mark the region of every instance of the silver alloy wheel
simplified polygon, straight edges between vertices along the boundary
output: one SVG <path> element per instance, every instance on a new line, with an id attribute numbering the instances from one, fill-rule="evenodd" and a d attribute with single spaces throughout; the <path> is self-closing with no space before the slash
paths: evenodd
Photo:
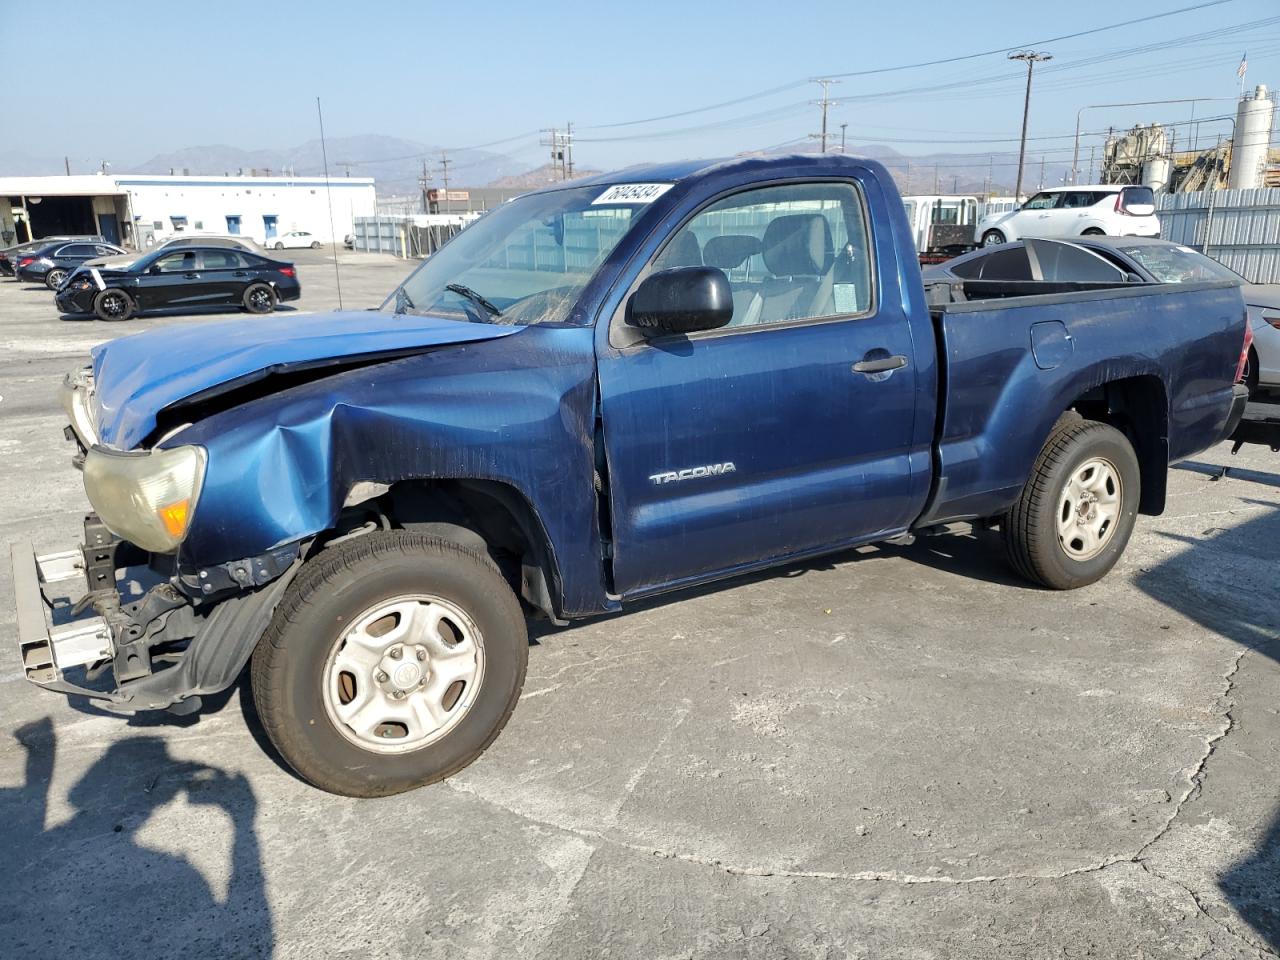
<path id="1" fill-rule="evenodd" d="M 56 269 L 50 271 L 46 277 L 46 284 L 52 289 L 56 290 L 66 278 L 67 274 L 64 270 Z"/>
<path id="2" fill-rule="evenodd" d="M 109 292 L 103 295 L 101 303 L 103 311 L 113 317 L 123 316 L 127 309 L 127 302 L 123 294 L 115 292 Z"/>
<path id="3" fill-rule="evenodd" d="M 322 675 L 324 705 L 330 721 L 343 737 L 363 750 L 383 754 L 400 754 L 420 749 L 447 735 L 465 717 L 478 696 L 484 673 L 484 645 L 479 629 L 465 612 L 447 599 L 423 594 L 384 600 L 354 618 L 352 627 L 335 641 Z"/>
<path id="4" fill-rule="evenodd" d="M 260 312 L 265 312 L 271 307 L 271 297 L 269 291 L 264 288 L 260 287 L 251 291 L 249 297 L 251 306 L 256 310 Z"/>
<path id="5" fill-rule="evenodd" d="M 1057 528 L 1059 540 L 1066 554 L 1076 561 L 1087 561 L 1098 555 L 1107 545 L 1115 532 L 1123 503 L 1123 488 L 1119 471 L 1111 461 L 1096 456 L 1078 467 L 1069 477 L 1061 495 L 1057 515 Z"/>
<path id="6" fill-rule="evenodd" d="M 992 230 L 983 235 L 982 242 L 982 246 L 986 247 L 1003 244 L 1005 240 L 1004 236 L 998 231 Z"/>

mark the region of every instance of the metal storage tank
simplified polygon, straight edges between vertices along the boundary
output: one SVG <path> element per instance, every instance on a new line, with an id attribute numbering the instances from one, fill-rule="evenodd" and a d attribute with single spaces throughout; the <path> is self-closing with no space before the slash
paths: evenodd
<path id="1" fill-rule="evenodd" d="M 1231 161 L 1229 189 L 1251 189 L 1261 187 L 1271 136 L 1274 113 L 1274 103 L 1266 86 L 1259 83 L 1252 95 L 1246 95 L 1239 103 Z"/>
<path id="2" fill-rule="evenodd" d="M 1167 189 L 1169 183 L 1171 170 L 1171 159 L 1167 156 L 1157 156 L 1147 161 L 1143 166 L 1142 182 L 1156 192 L 1161 192 Z"/>

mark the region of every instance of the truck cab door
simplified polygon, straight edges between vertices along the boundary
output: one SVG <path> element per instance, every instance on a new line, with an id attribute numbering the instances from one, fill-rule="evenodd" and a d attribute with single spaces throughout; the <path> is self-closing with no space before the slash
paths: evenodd
<path id="1" fill-rule="evenodd" d="M 629 287 L 628 297 L 651 272 L 676 266 L 709 265 L 725 271 L 733 291 L 734 315 L 726 327 L 687 335 L 652 335 L 625 324 L 625 300 L 609 320 L 609 346 L 598 359 L 614 548 L 614 588 L 625 598 L 904 531 L 920 513 L 930 479 L 928 415 L 917 411 L 933 404 L 932 340 L 922 374 L 898 277 L 898 256 L 908 255 L 905 218 L 895 212 L 891 223 L 902 224 L 902 250 L 893 242 L 888 205 L 878 184 L 848 180 L 776 183 L 712 198 L 677 226 Z M 873 189 L 882 242 L 872 245 L 867 198 Z"/>

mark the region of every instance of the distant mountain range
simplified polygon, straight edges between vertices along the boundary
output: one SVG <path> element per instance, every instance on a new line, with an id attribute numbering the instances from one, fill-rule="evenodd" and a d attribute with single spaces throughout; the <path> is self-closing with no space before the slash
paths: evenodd
<path id="1" fill-rule="evenodd" d="M 888 166 L 903 193 L 980 193 L 988 186 L 994 193 L 1011 193 L 1016 176 L 1017 152 L 984 155 L 940 153 L 907 156 L 888 146 L 871 143 L 848 146 L 848 152 L 878 160 Z M 312 140 L 292 148 L 251 150 L 225 145 L 194 146 L 162 154 L 136 163 L 117 157 L 109 168 L 111 172 L 126 173 L 212 175 L 320 175 L 324 168 L 319 140 Z M 327 144 L 329 174 L 374 177 L 381 195 L 415 195 L 426 160 L 431 186 L 443 186 L 440 170 L 440 148 L 413 140 L 377 135 L 332 138 Z M 558 178 L 549 164 L 534 168 L 503 154 L 480 150 L 449 150 L 449 186 L 458 188 L 488 186 L 530 190 Z M 0 150 L 0 175 L 55 175 L 65 173 L 64 159 Z M 1070 170 L 1066 163 L 1045 164 L 1042 182 L 1039 157 L 1029 152 L 1024 173 L 1024 191 L 1033 191 L 1038 184 L 1057 185 Z M 70 165 L 73 174 L 98 172 L 98 162 L 72 159 Z M 769 151 L 773 153 L 818 151 L 818 143 L 812 142 Z M 600 171 L 578 167 L 574 177 L 591 176 Z"/>

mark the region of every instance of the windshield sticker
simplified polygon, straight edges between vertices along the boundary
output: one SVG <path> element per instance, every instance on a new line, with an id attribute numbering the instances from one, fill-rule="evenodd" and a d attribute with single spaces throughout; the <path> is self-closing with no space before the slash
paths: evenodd
<path id="1" fill-rule="evenodd" d="M 618 184 L 610 187 L 603 193 L 592 201 L 592 205 L 609 204 L 650 204 L 674 185 L 666 182 L 656 184 Z"/>

